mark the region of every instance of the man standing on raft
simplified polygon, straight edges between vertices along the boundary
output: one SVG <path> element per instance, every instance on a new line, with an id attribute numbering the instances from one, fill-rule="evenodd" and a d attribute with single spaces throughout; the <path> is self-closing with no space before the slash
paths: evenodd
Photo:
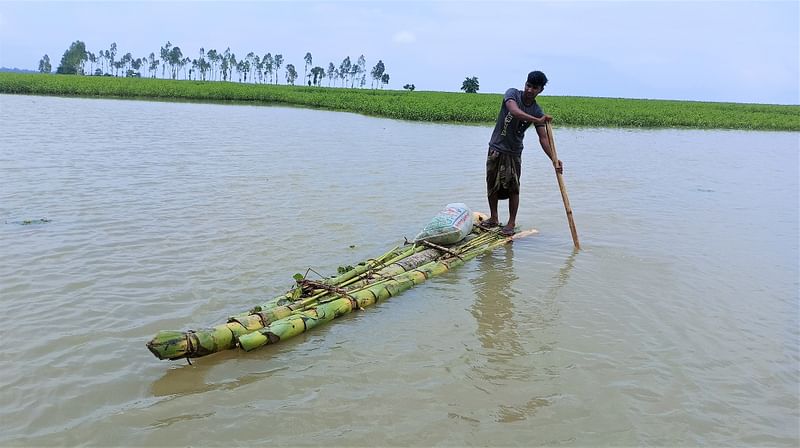
<path id="1" fill-rule="evenodd" d="M 551 161 L 551 153 L 546 130 L 546 123 L 552 120 L 551 116 L 545 115 L 535 98 L 542 92 L 548 80 L 542 71 L 532 71 L 528 75 L 523 92 L 513 87 L 508 89 L 505 93 L 495 128 L 490 139 L 486 165 L 486 175 L 488 199 L 491 217 L 481 225 L 487 228 L 499 226 L 498 201 L 502 199 L 509 199 L 509 220 L 501 230 L 503 235 L 513 235 L 519 203 L 521 160 L 524 134 L 530 124 L 534 123 L 541 147 Z M 557 166 L 558 173 L 562 172 L 562 163 L 558 159 Z"/>

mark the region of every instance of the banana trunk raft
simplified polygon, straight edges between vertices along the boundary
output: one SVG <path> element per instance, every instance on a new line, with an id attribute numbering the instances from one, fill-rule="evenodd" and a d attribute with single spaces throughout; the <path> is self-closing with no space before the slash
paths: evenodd
<path id="1" fill-rule="evenodd" d="M 289 292 L 258 305 L 246 312 L 229 317 L 226 322 L 211 328 L 182 331 L 160 331 L 145 345 L 159 359 L 197 358 L 238 347 L 247 351 L 288 339 L 353 311 L 360 310 L 394 296 L 430 278 L 447 272 L 480 255 L 517 239 L 534 234 L 536 230 L 521 231 L 511 236 L 503 236 L 496 227 L 488 230 L 476 225 L 468 236 L 459 243 L 445 247 L 423 241 L 398 246 L 378 258 L 368 260 L 336 276 L 317 281 L 295 275 L 296 284 Z"/>

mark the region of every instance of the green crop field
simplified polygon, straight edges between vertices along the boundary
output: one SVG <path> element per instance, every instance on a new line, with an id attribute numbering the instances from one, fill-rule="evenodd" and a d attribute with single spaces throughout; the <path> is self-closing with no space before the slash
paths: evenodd
<path id="1" fill-rule="evenodd" d="M 354 112 L 377 116 L 419 121 L 482 124 L 494 124 L 502 98 L 501 94 L 474 94 L 443 92 L 380 90 L 253 84 L 212 81 L 199 81 L 34 74 L 0 73 L 0 93 L 113 98 L 125 98 L 214 102 L 242 102 L 261 104 L 284 104 Z M 800 106 L 606 98 L 555 96 L 542 95 L 538 101 L 547 113 L 553 117 L 555 126 L 652 128 L 672 128 L 775 130 L 800 131 Z"/>

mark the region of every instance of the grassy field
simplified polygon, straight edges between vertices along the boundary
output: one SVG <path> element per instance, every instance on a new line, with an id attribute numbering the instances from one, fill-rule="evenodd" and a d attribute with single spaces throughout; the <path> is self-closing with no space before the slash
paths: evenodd
<path id="1" fill-rule="evenodd" d="M 113 98 L 139 98 L 209 102 L 225 101 L 270 104 L 285 104 L 354 112 L 370 115 L 417 121 L 486 124 L 494 123 L 503 96 L 499 94 L 473 94 L 441 92 L 354 89 L 244 84 L 229 82 L 178 81 L 155 79 L 0 73 L 0 93 Z M 629 99 L 553 96 L 544 95 L 538 100 L 546 112 L 554 117 L 554 125 L 565 126 L 651 128 L 671 128 L 777 130 L 800 131 L 800 106 Z"/>

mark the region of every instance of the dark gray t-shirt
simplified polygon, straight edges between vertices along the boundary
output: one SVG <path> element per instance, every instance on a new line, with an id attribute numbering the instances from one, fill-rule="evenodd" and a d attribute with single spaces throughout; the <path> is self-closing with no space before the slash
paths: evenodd
<path id="1" fill-rule="evenodd" d="M 523 139 L 525 132 L 531 123 L 529 122 L 520 120 L 512 116 L 507 106 L 506 102 L 510 99 L 514 100 L 519 108 L 528 114 L 538 118 L 544 115 L 543 111 L 535 100 L 530 106 L 526 106 L 523 102 L 522 97 L 522 92 L 515 88 L 511 88 L 506 91 L 493 133 L 489 143 L 490 148 L 494 149 L 500 152 L 521 155 L 523 148 Z"/>

